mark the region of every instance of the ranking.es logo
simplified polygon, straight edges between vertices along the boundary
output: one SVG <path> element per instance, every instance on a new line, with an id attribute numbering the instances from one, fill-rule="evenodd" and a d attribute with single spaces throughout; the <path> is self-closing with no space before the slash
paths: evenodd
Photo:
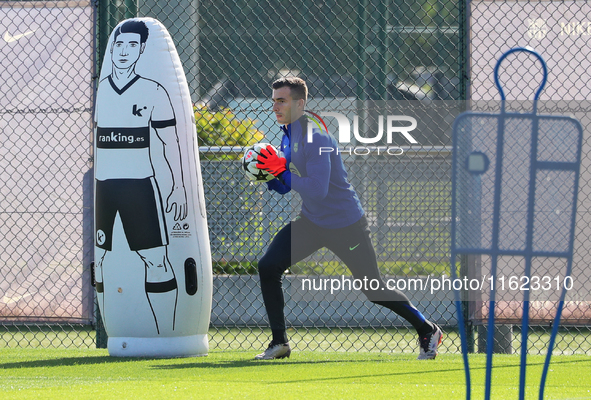
<path id="1" fill-rule="evenodd" d="M 322 117 L 330 117 L 335 118 L 338 124 L 338 134 L 336 137 L 341 147 L 334 148 L 330 147 L 319 147 L 320 154 L 327 152 L 345 153 L 357 155 L 368 155 L 372 153 L 395 155 L 399 155 L 403 154 L 403 149 L 399 146 L 392 146 L 395 142 L 395 138 L 401 138 L 410 145 L 418 144 L 418 141 L 412 136 L 411 132 L 417 128 L 417 120 L 413 117 L 402 115 L 396 115 L 378 116 L 378 126 L 377 133 L 372 137 L 363 137 L 359 131 L 359 117 L 354 114 L 353 121 L 353 129 L 351 129 L 351 124 L 349 118 L 342 113 L 334 112 L 321 112 L 318 114 L 306 110 L 308 122 L 307 133 L 307 142 L 312 144 L 313 140 L 314 128 L 316 127 L 321 131 L 328 133 L 327 125 L 325 121 Z M 359 146 L 356 144 L 371 145 L 371 147 L 367 146 Z M 353 132 L 353 139 L 350 133 Z"/>

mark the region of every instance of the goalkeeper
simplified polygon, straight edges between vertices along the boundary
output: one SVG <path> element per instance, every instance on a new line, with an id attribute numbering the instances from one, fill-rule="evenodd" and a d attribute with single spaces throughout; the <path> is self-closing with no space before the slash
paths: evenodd
<path id="1" fill-rule="evenodd" d="M 393 311 L 412 324 L 419 336 L 420 353 L 417 359 L 432 359 L 436 357 L 438 347 L 442 339 L 441 329 L 422 315 L 402 292 L 386 288 L 378 269 L 375 251 L 370 238 L 370 231 L 367 220 L 357 194 L 349 182 L 341 157 L 336 151 L 320 153 L 319 148 L 337 148 L 336 140 L 327 133 L 314 129 L 311 144 L 307 139 L 307 121 L 304 112 L 308 91 L 305 81 L 299 78 L 289 77 L 273 81 L 273 110 L 283 132 L 281 147 L 284 157 L 278 156 L 271 147 L 262 150 L 258 158 L 258 167 L 272 174 L 277 178 L 267 183 L 269 189 L 284 195 L 292 189 L 300 194 L 303 204 L 300 214 L 278 232 L 258 264 L 262 293 L 272 332 L 272 339 L 267 349 L 254 358 L 262 360 L 290 357 L 291 351 L 286 332 L 282 281 L 283 271 L 325 246 L 338 256 L 351 271 L 355 279 L 377 280 L 381 284 L 377 290 L 363 290 L 369 300 Z"/>

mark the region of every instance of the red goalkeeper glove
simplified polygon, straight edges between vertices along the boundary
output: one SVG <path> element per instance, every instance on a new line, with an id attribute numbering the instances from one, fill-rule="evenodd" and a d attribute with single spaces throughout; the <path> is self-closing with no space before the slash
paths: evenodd
<path id="1" fill-rule="evenodd" d="M 257 168 L 264 170 L 277 177 L 287 169 L 286 165 L 287 161 L 284 157 L 279 157 L 275 150 L 272 146 L 268 146 L 265 148 L 263 148 L 257 158 L 258 163 L 256 165 Z"/>

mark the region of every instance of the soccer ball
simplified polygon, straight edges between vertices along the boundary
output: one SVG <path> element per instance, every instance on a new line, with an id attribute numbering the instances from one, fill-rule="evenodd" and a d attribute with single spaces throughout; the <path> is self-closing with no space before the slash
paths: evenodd
<path id="1" fill-rule="evenodd" d="M 266 171 L 260 169 L 256 167 L 257 162 L 258 164 L 257 158 L 263 148 L 270 146 L 274 147 L 268 143 L 258 143 L 248 147 L 245 151 L 241 161 L 241 166 L 244 173 L 247 179 L 251 181 L 260 182 L 268 182 L 276 177 Z"/>

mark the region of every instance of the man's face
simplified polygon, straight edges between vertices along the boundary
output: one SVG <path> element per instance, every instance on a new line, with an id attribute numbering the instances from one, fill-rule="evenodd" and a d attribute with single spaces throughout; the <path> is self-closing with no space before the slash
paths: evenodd
<path id="1" fill-rule="evenodd" d="M 291 96 L 291 90 L 287 85 L 278 89 L 274 89 L 272 94 L 273 106 L 273 110 L 279 123 L 284 125 L 289 124 L 295 121 L 303 114 L 304 100 L 294 100 Z"/>
<path id="2" fill-rule="evenodd" d="M 120 33 L 111 47 L 112 59 L 116 67 L 121 69 L 128 68 L 137 62 L 141 53 L 143 52 L 146 43 L 141 44 L 140 40 L 141 38 L 139 34 L 135 33 Z"/>

